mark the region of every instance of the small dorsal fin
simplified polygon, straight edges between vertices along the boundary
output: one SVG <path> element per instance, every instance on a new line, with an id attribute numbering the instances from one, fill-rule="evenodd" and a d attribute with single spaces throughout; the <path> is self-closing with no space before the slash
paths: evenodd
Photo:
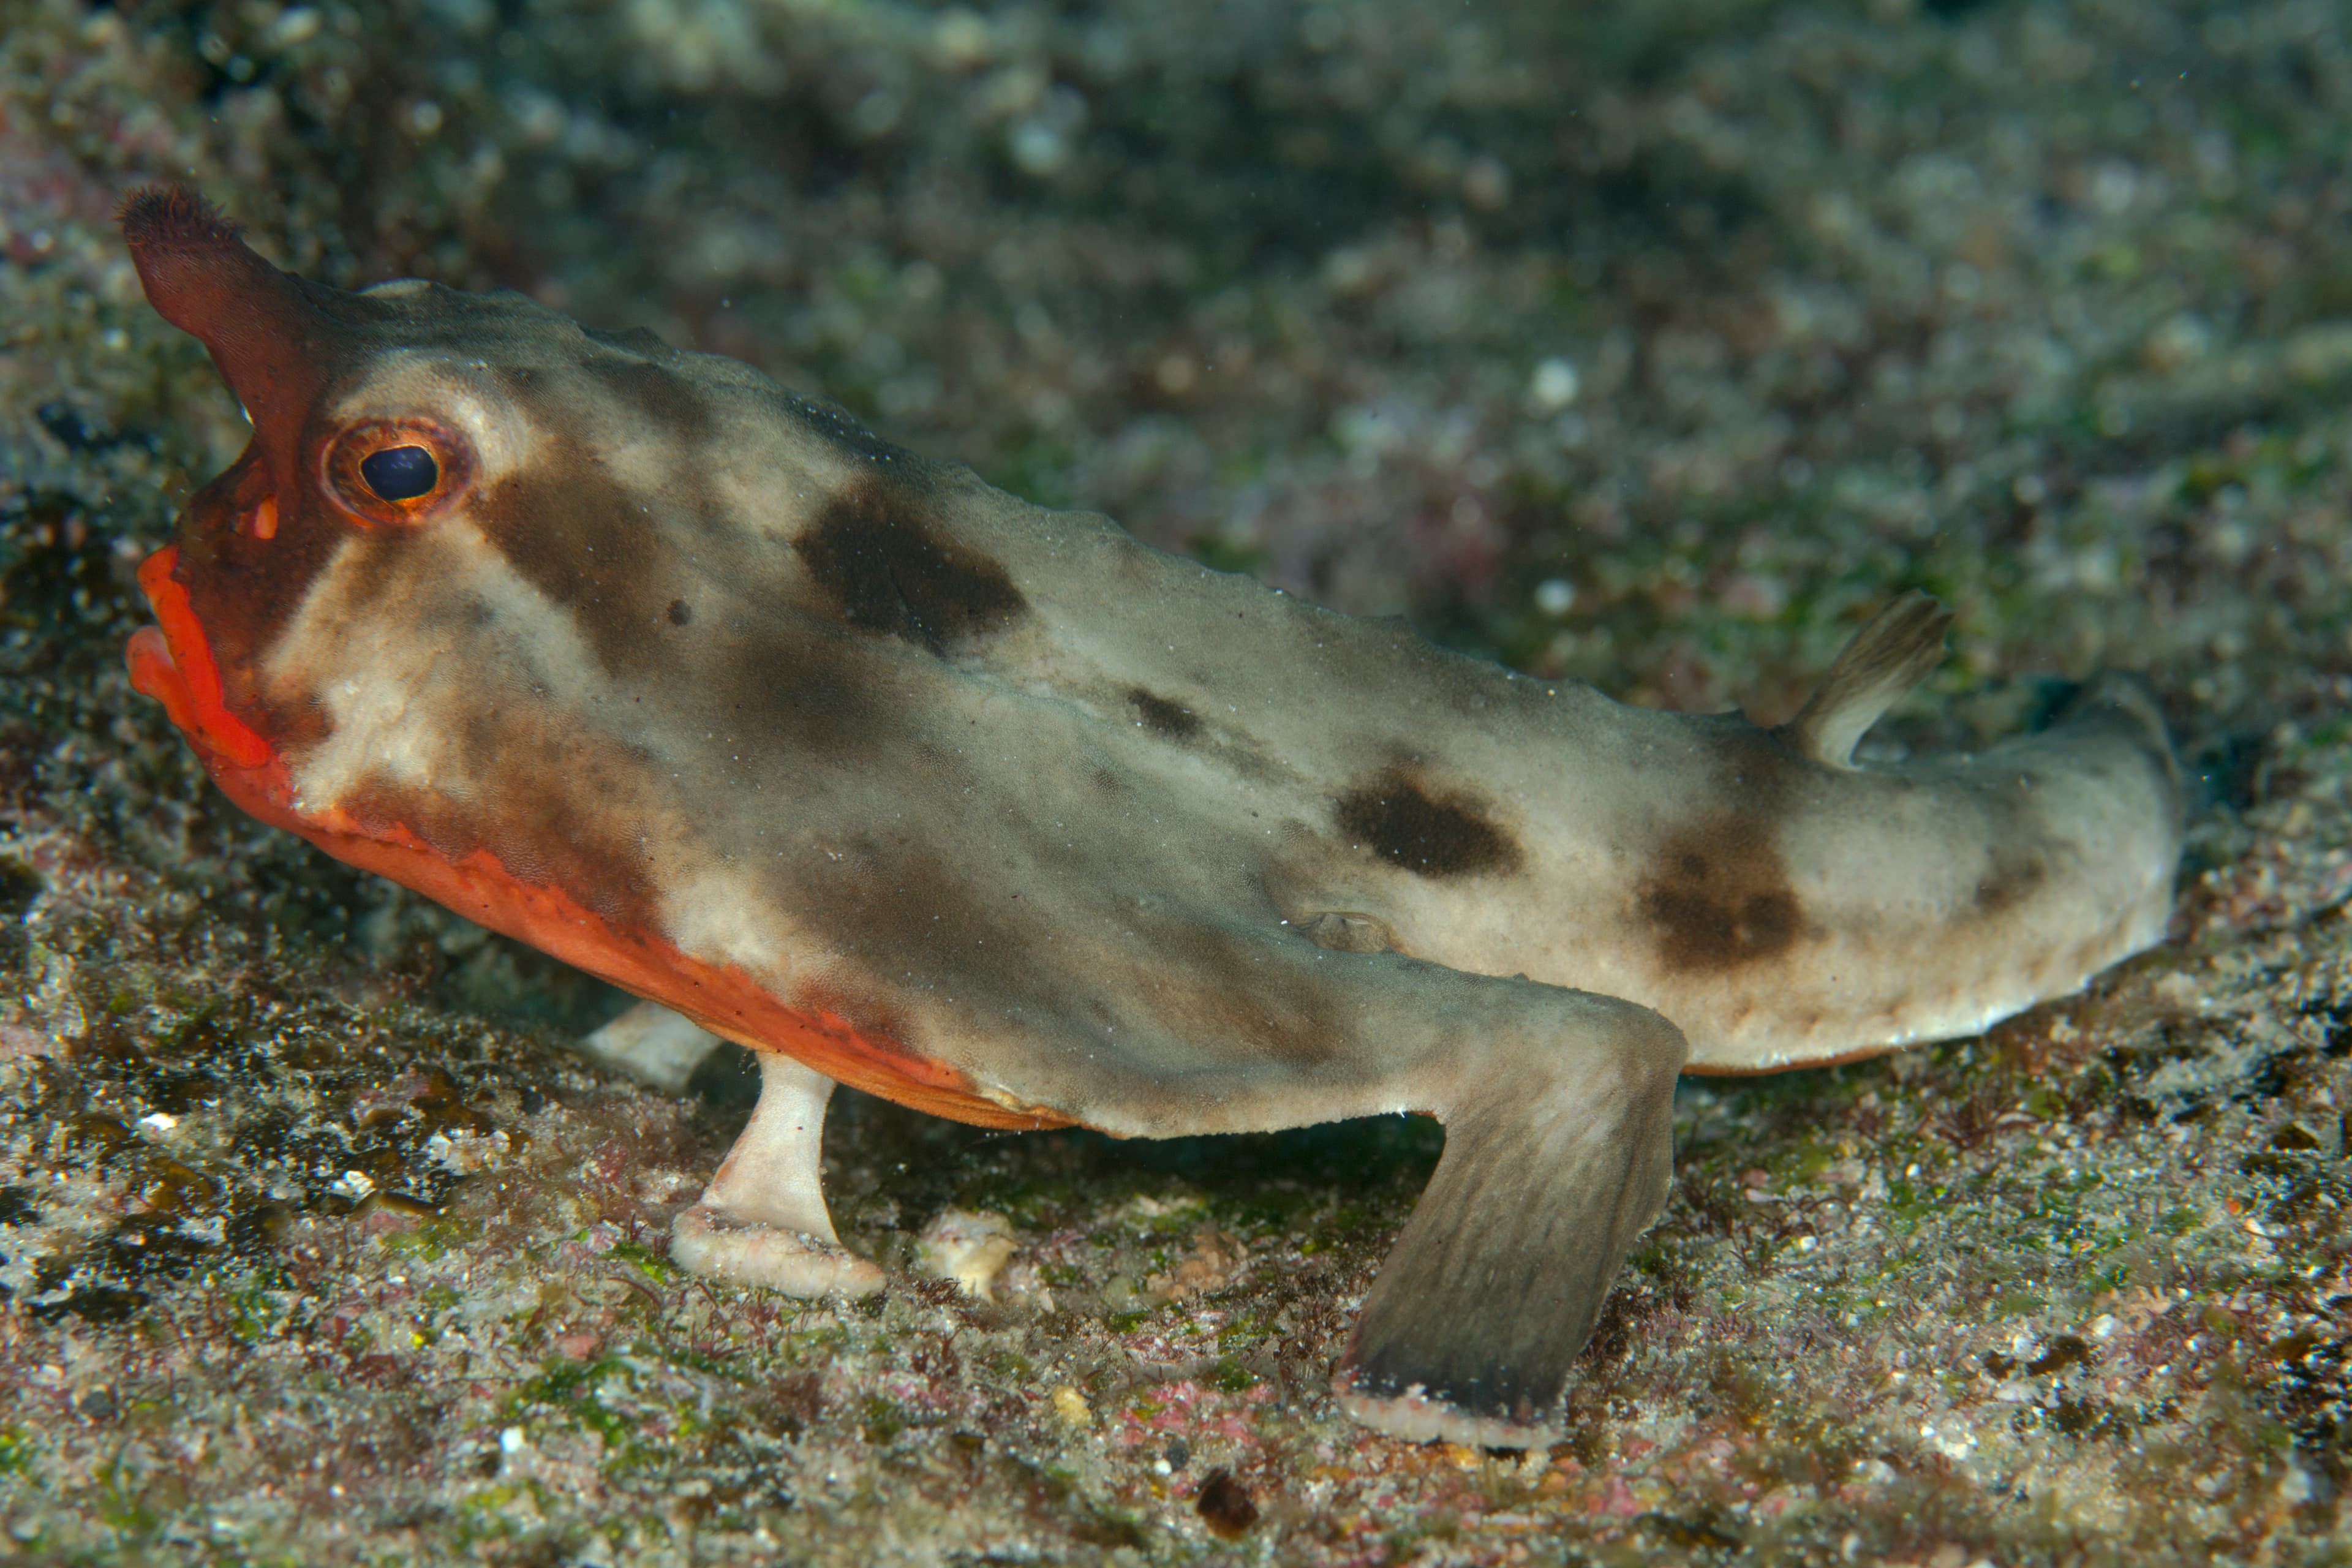
<path id="1" fill-rule="evenodd" d="M 1873 724 L 1943 658 L 1945 633 L 1953 616 L 1948 607 L 1928 595 L 1914 591 L 1897 598 L 1857 633 L 1840 654 L 1803 707 L 1778 733 L 1801 753 L 1830 767 L 1851 769 L 1853 747 Z"/>

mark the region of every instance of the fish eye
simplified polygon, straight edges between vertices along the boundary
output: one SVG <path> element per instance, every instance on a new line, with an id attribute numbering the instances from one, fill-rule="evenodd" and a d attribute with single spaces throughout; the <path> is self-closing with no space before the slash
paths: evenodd
<path id="1" fill-rule="evenodd" d="M 323 453 L 322 476 L 330 496 L 342 510 L 365 525 L 415 525 L 436 514 L 468 486 L 474 468 L 469 448 L 460 436 L 429 417 L 408 417 L 362 422 L 341 431 Z"/>
<path id="2" fill-rule="evenodd" d="M 439 467 L 430 452 L 422 446 L 408 445 L 382 448 L 362 458 L 358 466 L 364 483 L 379 499 L 387 501 L 407 501 L 429 494 L 438 483 Z"/>

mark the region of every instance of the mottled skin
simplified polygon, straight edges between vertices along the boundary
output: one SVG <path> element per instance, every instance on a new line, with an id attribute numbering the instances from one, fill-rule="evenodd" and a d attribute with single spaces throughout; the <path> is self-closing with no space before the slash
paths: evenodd
<path id="1" fill-rule="evenodd" d="M 1968 1033 L 2159 938 L 2179 843 L 2178 782 L 2159 721 L 2127 684 L 2096 685 L 2057 726 L 1980 754 L 1854 770 L 1851 742 L 1936 657 L 1943 616 L 1909 599 L 1857 640 L 1806 714 L 1783 730 L 1624 708 L 1579 685 L 1529 680 L 1143 546 L 1098 515 L 1048 512 L 892 447 L 737 363 L 583 330 L 527 300 L 403 283 L 349 296 L 277 273 L 191 196 L 150 192 L 125 209 L 126 236 L 157 308 L 204 340 L 256 419 L 254 447 L 192 502 L 176 544 L 144 574 L 164 626 L 134 644 L 133 665 L 239 804 L 762 1050 L 768 1099 L 677 1240 L 688 1266 L 801 1289 L 868 1289 L 879 1274 L 837 1249 L 815 1184 L 815 1142 L 833 1077 L 970 1121 L 1154 1136 L 1265 1129 L 1409 1109 L 1445 1121 L 1446 1153 L 1366 1304 L 1339 1384 L 1352 1410 L 1392 1432 L 1507 1443 L 1541 1442 L 1611 1276 L 1665 1194 L 1676 1070 L 1760 1070 Z M 368 493 L 359 458 L 405 442 L 434 454 L 439 486 L 394 503 Z"/>

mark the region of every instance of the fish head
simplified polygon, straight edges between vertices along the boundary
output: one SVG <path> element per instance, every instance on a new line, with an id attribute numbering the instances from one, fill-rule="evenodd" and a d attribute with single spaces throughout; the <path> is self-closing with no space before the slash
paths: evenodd
<path id="1" fill-rule="evenodd" d="M 600 455 L 627 447 L 631 433 L 581 428 L 581 420 L 534 418 L 599 354 L 639 366 L 668 351 L 648 333 L 609 339 L 514 293 L 466 293 L 409 279 L 350 293 L 281 271 L 246 245 L 236 227 L 194 193 L 167 187 L 138 194 L 124 206 L 122 227 L 145 294 L 162 316 L 201 340 L 253 426 L 243 455 L 191 499 L 172 541 L 144 562 L 139 578 L 158 618 L 128 648 L 134 685 L 158 700 L 213 772 L 299 766 L 336 729 L 336 710 L 366 690 L 404 707 L 409 730 L 463 724 L 466 714 L 420 706 L 422 666 L 459 647 L 473 663 L 463 689 L 469 710 L 548 686 L 531 662 L 548 630 L 517 625 L 530 614 L 497 580 L 537 574 L 563 581 L 556 599 L 594 595 L 600 543 L 609 559 L 632 543 L 640 564 L 664 542 L 667 495 L 624 484 Z M 601 539 L 581 522 L 637 520 Z M 578 605 L 539 605 L 565 620 Z"/>
<path id="2" fill-rule="evenodd" d="M 280 271 L 194 193 L 167 187 L 131 197 L 121 223 L 145 294 L 162 315 L 203 342 L 253 426 L 244 453 L 190 499 L 171 541 L 143 562 L 138 576 L 156 617 L 126 649 L 133 685 L 161 702 L 219 786 L 250 814 L 506 929 L 466 899 L 467 879 L 528 884 L 630 927 L 646 927 L 649 889 L 641 849 L 621 842 L 644 752 L 603 715 L 665 709 L 659 684 L 676 675 L 649 625 L 628 668 L 595 658 L 583 627 L 627 639 L 610 624 L 614 580 L 662 584 L 676 512 L 656 472 L 628 481 L 613 466 L 648 422 L 603 408 L 607 430 L 572 406 L 583 363 L 645 358 L 602 346 L 566 318 L 515 293 L 470 294 L 410 279 L 349 293 Z"/>
<path id="3" fill-rule="evenodd" d="M 832 788 L 850 741 L 888 730 L 892 670 L 969 625 L 1003 619 L 1018 595 L 939 553 L 909 560 L 897 485 L 931 471 L 828 406 L 798 397 L 737 361 L 673 350 L 649 332 L 603 333 L 513 292 L 471 293 L 408 279 L 349 293 L 281 272 L 192 192 L 162 188 L 131 197 L 121 223 L 144 292 L 161 315 L 202 341 L 253 424 L 242 456 L 191 499 L 174 535 L 138 573 L 156 617 L 127 647 L 133 685 L 163 704 L 218 785 L 248 814 L 743 1042 L 786 1048 L 835 1077 L 989 1125 L 1037 1124 L 967 1093 L 961 1077 L 908 1058 L 882 1024 L 843 1021 L 822 981 L 792 978 L 743 867 L 793 781 Z"/>
<path id="4" fill-rule="evenodd" d="M 468 859 L 643 925 L 650 895 L 640 830 L 696 804 L 647 799 L 662 725 L 688 726 L 698 671 L 681 632 L 694 605 L 711 609 L 710 574 L 692 563 L 723 556 L 740 513 L 682 500 L 676 425 L 708 411 L 704 373 L 672 374 L 678 356 L 649 334 L 602 335 L 514 292 L 472 293 L 407 279 L 350 293 L 280 271 L 194 193 L 170 187 L 135 195 L 123 209 L 122 228 L 146 296 L 163 316 L 202 341 L 253 426 L 244 453 L 189 500 L 172 540 L 142 563 L 138 577 L 156 616 L 126 650 L 134 686 L 161 702 L 216 782 L 246 810 L 373 869 L 384 845 L 411 850 L 419 863 L 394 875 L 446 900 L 446 888 L 424 885 Z"/>
<path id="5" fill-rule="evenodd" d="M 890 596 L 910 569 L 950 576 L 926 559 L 903 571 L 887 535 L 930 471 L 828 405 L 794 396 L 745 363 L 673 349 L 650 331 L 600 332 L 513 291 L 467 292 L 408 279 L 350 293 L 280 271 L 194 193 L 167 187 L 132 196 L 122 226 L 146 296 L 163 317 L 201 340 L 253 424 L 246 451 L 190 500 L 173 540 L 140 571 L 159 624 L 134 637 L 129 658 L 138 688 L 161 700 L 214 772 L 282 763 L 299 775 L 333 741 L 372 713 L 385 726 L 365 752 L 381 769 L 415 752 L 388 737 L 455 737 L 496 719 L 510 737 L 534 715 L 558 713 L 572 734 L 619 734 L 625 715 L 670 715 L 688 730 L 713 700 L 753 698 L 819 634 L 881 629 L 935 642 L 1016 602 L 1002 586 L 953 580 L 910 612 Z M 748 640 L 761 645 L 755 667 L 729 673 L 709 662 Z M 473 763 L 445 752 L 425 771 L 454 783 Z"/>

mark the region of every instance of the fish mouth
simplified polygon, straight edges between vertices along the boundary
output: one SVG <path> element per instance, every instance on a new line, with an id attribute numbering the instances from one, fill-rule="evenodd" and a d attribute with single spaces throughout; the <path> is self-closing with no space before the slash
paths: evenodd
<path id="1" fill-rule="evenodd" d="M 124 650 L 133 689 L 163 704 L 167 714 L 214 773 L 226 767 L 250 769 L 267 766 L 277 755 L 269 742 L 227 708 L 218 667 L 184 587 L 174 578 L 179 546 L 171 543 L 149 555 L 138 571 L 138 581 L 156 616 L 156 623 L 134 631 Z"/>

